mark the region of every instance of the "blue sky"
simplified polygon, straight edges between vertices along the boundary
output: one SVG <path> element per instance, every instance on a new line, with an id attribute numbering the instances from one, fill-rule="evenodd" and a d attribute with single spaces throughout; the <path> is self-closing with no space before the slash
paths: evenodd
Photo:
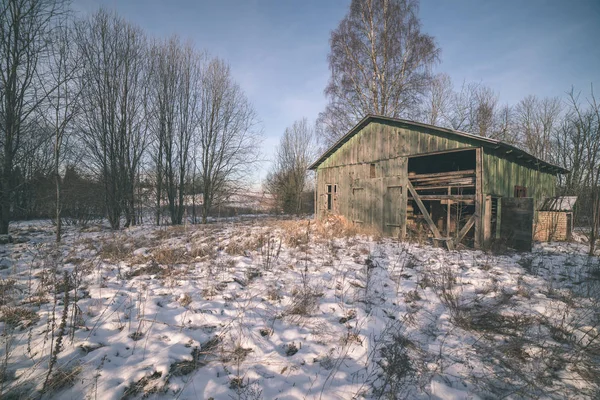
<path id="1" fill-rule="evenodd" d="M 245 1 L 221 0 L 73 0 L 73 7 L 82 14 L 95 11 L 100 6 L 114 10 L 155 37 L 166 37 L 174 34 L 193 41 L 197 47 L 225 59 L 230 63 L 234 76 L 256 108 L 264 133 L 263 158 L 269 159 L 285 128 L 302 117 L 314 120 L 327 103 L 323 94 L 329 75 L 327 59 L 330 33 L 347 12 L 349 0 L 251 0 Z M 592 81 L 600 98 L 600 0 L 421 0 L 420 15 L 424 32 L 434 36 L 442 51 L 441 62 L 435 70 L 448 73 L 457 87 L 464 81 L 484 83 L 498 92 L 502 103 L 514 104 L 527 95 L 561 96 L 573 86 L 587 93 Z M 264 176 L 269 165 L 265 162 L 257 176 Z"/>

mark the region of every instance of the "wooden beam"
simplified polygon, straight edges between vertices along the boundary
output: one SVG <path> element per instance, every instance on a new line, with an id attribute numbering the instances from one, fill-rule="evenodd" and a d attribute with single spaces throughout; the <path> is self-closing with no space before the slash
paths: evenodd
<path id="1" fill-rule="evenodd" d="M 458 202 L 467 200 L 475 200 L 475 195 L 449 195 L 438 194 L 434 195 L 419 195 L 420 199 L 423 200 L 453 200 Z"/>
<path id="2" fill-rule="evenodd" d="M 442 172 L 438 173 L 418 174 L 410 173 L 409 175 L 409 179 L 414 180 L 416 179 L 427 178 L 446 177 L 460 175 L 473 175 L 475 174 L 475 170 L 471 169 L 472 170 L 452 171 Z"/>
<path id="3" fill-rule="evenodd" d="M 436 186 L 417 186 L 416 185 L 415 190 L 419 191 L 424 190 L 435 190 L 444 189 L 448 187 L 459 188 L 473 188 L 475 187 L 475 183 L 469 184 L 462 184 L 448 183 L 448 184 Z"/>
<path id="4" fill-rule="evenodd" d="M 441 238 L 441 234 L 435 225 L 428 212 L 421 200 L 420 197 L 414 188 L 410 181 L 408 181 L 407 186 L 414 200 L 417 204 L 419 208 L 430 228 L 433 233 L 435 238 Z"/>
<path id="5" fill-rule="evenodd" d="M 476 176 L 468 176 L 466 177 L 455 177 L 433 178 L 428 178 L 416 180 L 414 179 L 410 179 L 414 185 L 426 185 L 435 184 L 439 183 L 444 185 L 449 182 L 456 182 L 467 183 L 474 182 Z"/>
<path id="6" fill-rule="evenodd" d="M 455 240 L 454 239 L 454 244 L 455 246 L 459 244 L 463 239 L 464 237 L 473 226 L 475 222 L 476 214 L 473 214 L 469 219 L 465 225 L 459 232 Z"/>

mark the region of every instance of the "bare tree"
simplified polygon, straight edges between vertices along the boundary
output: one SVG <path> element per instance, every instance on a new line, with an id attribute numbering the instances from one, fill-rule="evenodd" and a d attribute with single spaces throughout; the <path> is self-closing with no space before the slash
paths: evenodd
<path id="1" fill-rule="evenodd" d="M 147 141 L 148 120 L 145 115 L 148 94 L 147 47 L 145 35 L 141 30 L 113 14 L 100 10 L 88 20 L 81 23 L 78 28 L 77 40 L 85 65 L 82 74 L 82 81 L 85 85 L 81 96 L 83 111 L 80 127 L 82 140 L 90 153 L 92 169 L 96 171 L 104 187 L 107 216 L 112 228 L 119 229 L 121 214 L 125 214 L 125 226 L 135 223 L 135 186 L 140 163 Z"/>
<path id="2" fill-rule="evenodd" d="M 517 144 L 517 138 L 515 125 L 514 118 L 514 108 L 506 103 L 505 105 L 498 109 L 495 120 L 495 127 L 494 132 L 492 137 L 496 139 L 501 140 L 505 142 L 513 144 Z"/>
<path id="3" fill-rule="evenodd" d="M 426 92 L 420 113 L 421 114 L 418 119 L 431 125 L 440 126 L 447 126 L 447 120 L 454 95 L 452 82 L 450 76 L 444 73 L 441 73 L 434 76 Z"/>
<path id="4" fill-rule="evenodd" d="M 580 194 L 579 204 L 586 208 L 583 212 L 588 215 L 587 222 L 589 226 L 589 254 L 594 256 L 597 241 L 600 236 L 600 106 L 591 87 L 590 94 L 583 105 L 580 99 L 580 95 L 571 90 L 569 94 L 569 108 L 565 124 L 562 128 L 559 137 L 562 141 L 561 144 L 567 147 L 566 151 L 575 152 L 581 152 L 571 157 L 563 157 L 566 162 L 565 167 L 571 168 L 571 177 L 568 183 L 573 189 L 579 189 L 574 194 Z"/>
<path id="5" fill-rule="evenodd" d="M 243 179 L 251 173 L 251 165 L 257 161 L 259 141 L 257 129 L 257 119 L 254 109 L 238 85 L 234 82 L 228 65 L 220 59 L 213 59 L 208 64 L 203 74 L 202 80 L 199 116 L 199 132 L 200 162 L 199 171 L 203 196 L 202 213 L 202 222 L 206 223 L 210 211 L 214 203 L 222 198 L 226 193 L 239 185 Z"/>
<path id="6" fill-rule="evenodd" d="M 61 184 L 60 169 L 64 157 L 63 150 L 63 144 L 73 130 L 73 122 L 79 110 L 79 97 L 82 87 L 77 80 L 82 64 L 75 45 L 73 44 L 74 34 L 70 20 L 64 20 L 52 38 L 51 52 L 47 68 L 47 78 L 42 86 L 44 90 L 51 89 L 44 95 L 48 96 L 47 106 L 43 115 L 47 126 L 52 130 L 53 138 L 53 170 L 56 193 L 55 215 L 56 225 L 56 241 L 61 242 L 61 229 L 62 225 L 61 216 L 62 203 L 61 196 Z"/>
<path id="7" fill-rule="evenodd" d="M 549 160 L 551 156 L 551 144 L 553 132 L 558 127 L 561 116 L 561 103 L 559 98 L 549 98 L 539 99 L 535 96 L 530 95 L 519 102 L 515 108 L 515 126 L 516 130 L 520 136 L 520 142 L 525 149 L 533 155 L 542 159 Z"/>
<path id="8" fill-rule="evenodd" d="M 447 122 L 450 128 L 459 131 L 471 131 L 471 119 L 472 111 L 476 106 L 474 93 L 477 87 L 477 84 L 468 84 L 464 81 L 459 91 L 454 92 L 451 97 L 449 109 L 447 112 Z"/>
<path id="9" fill-rule="evenodd" d="M 197 52 L 189 45 L 183 46 L 177 38 L 173 37 L 167 42 L 157 45 L 153 51 L 152 56 L 155 65 L 153 69 L 153 81 L 156 88 L 154 96 L 155 100 L 154 113 L 156 120 L 154 127 L 156 148 L 155 156 L 157 183 L 157 224 L 160 224 L 160 214 L 163 186 L 167 196 L 171 220 L 172 224 L 181 224 L 185 206 L 184 202 L 185 186 L 190 166 L 190 150 L 193 134 L 197 129 L 198 121 L 199 96 L 201 81 L 201 71 L 204 55 Z"/>
<path id="10" fill-rule="evenodd" d="M 325 92 L 329 99 L 329 103 L 325 111 L 320 114 L 319 121 L 326 136 L 324 141 L 331 143 L 344 134 L 351 126 L 370 113 L 393 117 L 399 117 L 414 109 L 418 104 L 431 79 L 430 67 L 438 61 L 440 51 L 432 37 L 421 32 L 421 26 L 418 16 L 418 2 L 414 0 L 352 0 L 349 12 L 331 34 L 329 61 L 331 76 Z"/>
<path id="11" fill-rule="evenodd" d="M 475 133 L 481 136 L 488 137 L 493 137 L 496 114 L 498 103 L 498 95 L 489 87 L 482 85 L 477 85 L 473 93 L 475 106 L 470 109 L 470 132 Z"/>
<path id="12" fill-rule="evenodd" d="M 285 212 L 299 214 L 302 206 L 301 201 L 303 191 L 306 189 L 308 174 L 307 170 L 314 155 L 315 146 L 314 139 L 314 130 L 310 127 L 306 118 L 295 122 L 286 129 L 277 149 L 274 164 L 266 179 L 265 186 L 267 191 L 275 196 L 279 207 Z"/>
<path id="13" fill-rule="evenodd" d="M 44 72 L 40 67 L 47 58 L 50 41 L 49 37 L 55 26 L 54 22 L 57 16 L 65 11 L 65 2 L 61 0 L 1 0 L 0 5 L 0 124 L 1 158 L 0 173 L 0 234 L 7 234 L 11 217 L 11 200 L 14 189 L 13 175 L 17 157 L 25 141 L 33 142 L 33 136 L 41 131 L 34 121 L 34 116 L 38 112 L 45 97 L 39 90 L 40 85 L 44 78 Z M 52 92 L 50 87 L 45 94 Z"/>

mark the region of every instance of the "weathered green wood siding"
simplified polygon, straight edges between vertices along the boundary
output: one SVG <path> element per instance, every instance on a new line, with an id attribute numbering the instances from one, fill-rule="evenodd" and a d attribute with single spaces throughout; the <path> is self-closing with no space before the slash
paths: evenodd
<path id="1" fill-rule="evenodd" d="M 334 211 L 351 220 L 358 220 L 362 224 L 372 226 L 387 234 L 395 236 L 404 230 L 407 196 L 406 184 L 407 178 L 407 156 L 463 148 L 475 148 L 477 144 L 465 138 L 454 138 L 441 132 L 424 128 L 407 128 L 388 123 L 371 122 L 335 152 L 317 168 L 317 197 L 316 206 L 317 218 L 326 214 L 327 200 L 327 185 L 338 184 Z M 400 212 L 401 227 L 395 227 L 398 216 L 388 215 L 393 212 Z M 370 178 L 370 164 L 375 164 L 376 178 Z M 400 185 L 402 189 L 393 188 Z"/>
<path id="2" fill-rule="evenodd" d="M 514 189 L 515 185 L 527 187 L 527 197 L 534 197 L 534 207 L 536 210 L 543 198 L 554 196 L 556 181 L 556 177 L 550 173 L 536 169 L 535 164 L 523 162 L 519 160 L 511 160 L 501 154 L 495 154 L 490 150 L 484 149 L 483 163 L 484 185 L 484 193 L 501 197 L 514 197 Z"/>
<path id="3" fill-rule="evenodd" d="M 318 169 L 364 163 L 370 163 L 399 157 L 453 149 L 479 147 L 479 145 L 468 138 L 452 137 L 442 132 L 425 128 L 406 128 L 387 123 L 371 122 L 344 144 L 321 164 Z"/>

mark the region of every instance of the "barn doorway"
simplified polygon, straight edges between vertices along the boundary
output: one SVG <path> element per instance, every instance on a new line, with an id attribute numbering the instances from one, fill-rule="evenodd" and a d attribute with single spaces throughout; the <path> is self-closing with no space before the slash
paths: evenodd
<path id="1" fill-rule="evenodd" d="M 413 190 L 407 200 L 407 233 L 420 236 L 425 233 L 430 236 L 452 240 L 457 243 L 463 241 L 471 247 L 474 243 L 474 221 L 476 196 L 476 176 L 477 156 L 476 149 L 461 149 L 408 157 L 408 178 Z"/>

